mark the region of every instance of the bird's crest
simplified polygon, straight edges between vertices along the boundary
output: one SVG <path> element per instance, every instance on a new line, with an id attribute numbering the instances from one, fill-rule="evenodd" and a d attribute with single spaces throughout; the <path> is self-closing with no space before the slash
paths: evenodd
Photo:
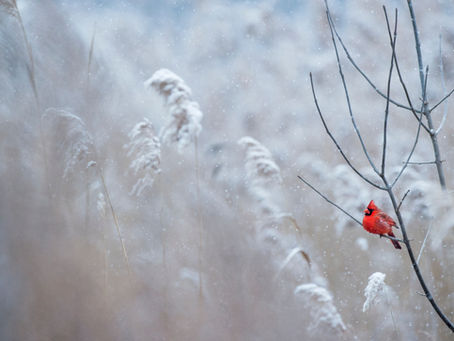
<path id="1" fill-rule="evenodd" d="M 377 210 L 378 207 L 376 206 L 373 200 L 371 200 L 367 207 L 367 209 L 372 210 Z"/>

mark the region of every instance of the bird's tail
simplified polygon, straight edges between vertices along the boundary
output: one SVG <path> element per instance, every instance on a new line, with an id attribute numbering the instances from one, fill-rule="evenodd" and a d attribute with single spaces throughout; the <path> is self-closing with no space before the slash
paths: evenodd
<path id="1" fill-rule="evenodd" d="M 401 249 L 401 247 L 398 241 L 394 240 L 391 240 L 391 241 L 393 245 L 396 249 Z M 388 233 L 389 236 L 394 237 L 395 237 L 395 236 L 392 231 Z"/>

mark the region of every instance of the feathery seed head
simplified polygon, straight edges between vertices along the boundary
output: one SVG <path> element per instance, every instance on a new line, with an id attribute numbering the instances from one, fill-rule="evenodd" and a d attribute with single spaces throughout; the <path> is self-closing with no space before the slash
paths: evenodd
<path id="1" fill-rule="evenodd" d="M 294 294 L 305 298 L 310 303 L 310 311 L 313 321 L 311 328 L 312 329 L 325 325 L 337 331 L 342 332 L 346 330 L 346 327 L 342 320 L 341 316 L 338 312 L 333 302 L 332 294 L 328 290 L 313 283 L 301 284 L 295 289 Z"/>
<path id="2" fill-rule="evenodd" d="M 65 165 L 62 177 L 67 178 L 68 174 L 74 169 L 77 164 L 83 160 L 87 160 L 93 149 L 93 141 L 87 130 L 85 123 L 77 116 L 63 109 L 48 108 L 43 117 L 49 119 L 52 125 L 52 130 L 57 134 L 62 136 L 58 148 L 65 161 Z"/>
<path id="3" fill-rule="evenodd" d="M 156 90 L 164 98 L 170 114 L 172 117 L 166 126 L 162 129 L 160 134 L 164 142 L 169 144 L 176 143 L 180 152 L 198 136 L 202 129 L 201 122 L 203 115 L 199 107 L 198 103 L 192 100 L 192 95 L 191 90 L 181 78 L 172 72 L 166 69 L 160 69 L 153 74 L 153 76 L 144 83 L 145 87 L 150 87 Z"/>
<path id="4" fill-rule="evenodd" d="M 268 183 L 280 183 L 282 180 L 280 173 L 280 169 L 274 161 L 270 152 L 268 149 L 256 140 L 247 136 L 242 138 L 237 143 L 246 150 L 246 163 L 245 167 L 247 176 L 253 185 L 262 185 Z"/>
<path id="5" fill-rule="evenodd" d="M 372 274 L 369 278 L 368 284 L 365 289 L 364 293 L 366 300 L 363 306 L 363 312 L 367 311 L 372 305 L 378 303 L 383 295 L 387 287 L 384 281 L 386 276 L 386 275 L 380 272 L 377 272 Z"/>
<path id="6" fill-rule="evenodd" d="M 161 158 L 161 151 L 159 139 L 155 135 L 153 125 L 147 118 L 135 125 L 128 135 L 130 142 L 124 147 L 128 149 L 127 155 L 134 158 L 130 166 L 135 175 L 139 175 L 140 177 L 136 184 L 133 187 L 131 194 L 140 195 L 143 190 L 148 187 L 151 188 L 154 182 L 154 177 L 161 172 L 160 166 Z"/>
<path id="7" fill-rule="evenodd" d="M 16 0 L 0 0 L 0 7 L 4 9 L 7 13 L 15 17 L 18 17 L 19 14 Z"/>

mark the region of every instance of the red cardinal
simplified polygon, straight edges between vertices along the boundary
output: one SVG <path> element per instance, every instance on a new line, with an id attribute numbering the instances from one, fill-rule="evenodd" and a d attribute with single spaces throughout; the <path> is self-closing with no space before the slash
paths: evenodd
<path id="1" fill-rule="evenodd" d="M 367 207 L 368 208 L 364 211 L 365 215 L 363 219 L 363 226 L 365 230 L 371 233 L 376 234 L 382 235 L 387 234 L 388 236 L 395 237 L 392 231 L 392 227 L 394 226 L 397 228 L 395 221 L 389 216 L 378 208 L 372 200 Z M 396 249 L 402 249 L 398 241 L 390 240 Z"/>

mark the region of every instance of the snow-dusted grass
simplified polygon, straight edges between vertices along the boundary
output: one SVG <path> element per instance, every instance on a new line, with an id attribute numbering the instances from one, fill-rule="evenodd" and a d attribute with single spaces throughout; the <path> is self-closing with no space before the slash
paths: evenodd
<path id="1" fill-rule="evenodd" d="M 298 173 L 316 184 L 359 219 L 365 206 L 372 198 L 387 212 L 391 207 L 384 194 L 371 191 L 344 166 L 335 149 L 328 144 L 316 116 L 306 75 L 312 71 L 317 80 L 323 108 L 337 138 L 358 168 L 367 165 L 353 136 L 345 109 L 321 2 L 307 2 L 288 13 L 277 3 L 207 1 L 194 3 L 184 12 L 165 4 L 149 13 L 132 5 L 94 7 L 91 11 L 75 2 L 31 2 L 18 2 L 36 62 L 34 73 L 41 107 L 37 106 L 27 69 L 30 61 L 17 19 L 1 11 L 0 102 L 0 285 L 5 299 L 0 310 L 4 315 L 0 339 L 11 340 L 61 339 L 94 340 L 162 339 L 173 340 L 311 340 L 423 339 L 428 334 L 442 341 L 451 337 L 433 316 L 409 270 L 408 260 L 388 243 L 349 223 L 298 181 Z M 454 264 L 452 230 L 452 193 L 439 193 L 432 166 L 411 166 L 395 190 L 401 195 L 411 190 L 401 207 L 415 250 L 419 250 L 431 223 L 432 227 L 418 263 L 446 312 L 452 311 L 454 284 L 449 274 Z M 388 65 L 390 56 L 383 53 L 384 37 L 380 3 L 350 1 L 332 3 L 332 11 L 353 54 L 379 86 L 385 86 L 386 74 L 380 65 Z M 373 157 L 379 159 L 383 103 L 351 69 L 345 68 L 357 119 Z M 431 49 L 441 24 L 447 33 L 454 32 L 448 4 L 426 0 L 415 3 L 433 86 L 428 98 L 433 104 L 438 98 L 437 48 Z M 389 173 L 401 166 L 416 128 L 412 116 L 391 107 L 389 137 Z M 388 305 L 385 299 L 363 314 L 365 277 L 374 271 L 386 273 L 386 282 L 400 299 L 392 309 L 398 336 L 388 324 L 391 314 L 377 307 Z M 412 36 L 406 32 L 406 17 L 400 17 L 398 54 L 408 84 L 418 84 L 413 61 L 400 51 L 413 51 Z M 448 115 L 440 140 L 449 186 L 453 181 L 452 163 L 453 125 Z M 420 139 L 414 161 L 428 161 L 432 155 L 425 138 Z M 454 83 L 446 54 L 446 85 Z M 446 33 L 443 37 L 446 52 L 454 48 Z M 382 291 L 370 289 L 368 302 Z M 96 21 L 96 43 L 90 47 Z M 191 147 L 197 140 L 198 160 Z M 87 63 L 90 67 L 90 87 L 87 83 Z M 130 275 L 124 257 L 128 256 Z M 421 15 L 426 6 L 432 10 Z"/>

